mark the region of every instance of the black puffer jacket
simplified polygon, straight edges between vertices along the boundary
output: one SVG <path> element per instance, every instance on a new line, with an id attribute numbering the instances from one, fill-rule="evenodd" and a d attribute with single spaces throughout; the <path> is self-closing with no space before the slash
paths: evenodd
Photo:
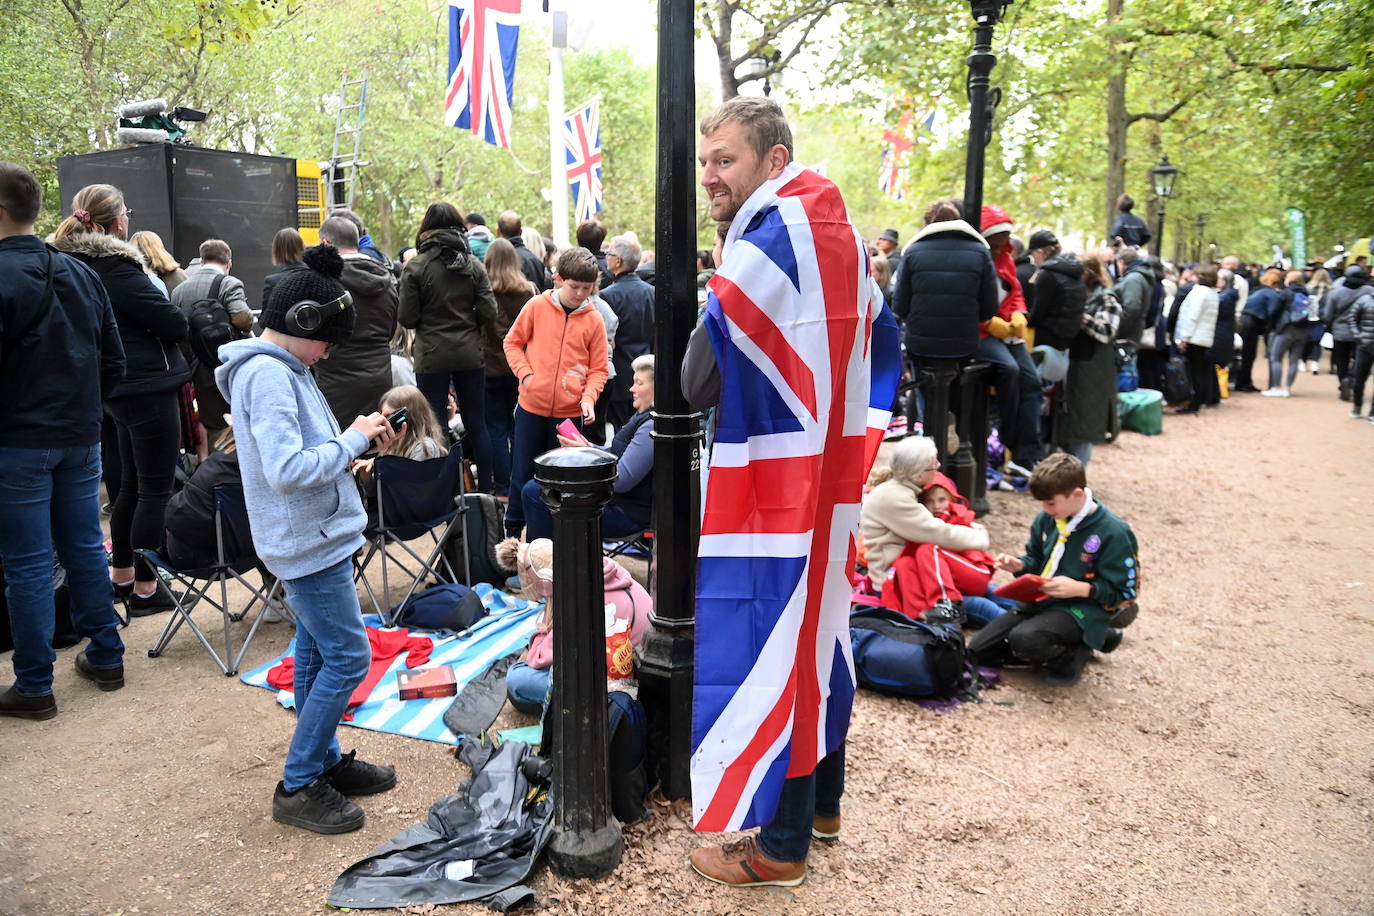
<path id="1" fill-rule="evenodd" d="M 1358 334 L 1353 325 L 1349 312 L 1355 301 L 1370 289 L 1368 274 L 1359 272 L 1359 268 L 1352 268 L 1339 280 L 1327 294 L 1322 304 L 1322 321 L 1330 329 L 1335 341 L 1348 342 L 1358 340 Z"/>
<path id="2" fill-rule="evenodd" d="M 122 382 L 107 396 L 111 399 L 175 390 L 191 379 L 190 369 L 177 343 L 185 339 L 188 332 L 187 319 L 151 281 L 143 269 L 142 254 L 129 243 L 98 232 L 81 232 L 72 234 L 54 243 L 56 247 L 83 262 L 95 272 L 104 286 L 111 302 L 126 358 L 126 367 Z"/>
<path id="3" fill-rule="evenodd" d="M 1350 323 L 1356 335 L 1355 339 L 1360 349 L 1374 353 L 1374 287 L 1364 286 L 1362 294 L 1349 309 Z"/>
<path id="4" fill-rule="evenodd" d="M 438 229 L 425 233 L 418 246 L 418 252 L 404 268 L 401 278 L 399 321 L 402 326 L 415 329 L 414 358 L 416 372 L 464 371 L 484 367 L 483 327 L 495 321 L 495 301 L 484 265 L 469 252 L 465 235 L 458 229 Z"/>
<path id="5" fill-rule="evenodd" d="M 920 231 L 904 251 L 899 269 L 892 303 L 895 315 L 905 323 L 906 350 L 911 356 L 933 358 L 963 358 L 971 355 L 979 343 L 979 325 L 997 314 L 1000 288 L 988 246 L 979 233 L 963 220 L 932 223 Z"/>
<path id="6" fill-rule="evenodd" d="M 1061 253 L 1046 260 L 1035 275 L 1033 304 L 1028 317 L 1028 325 L 1036 330 L 1035 343 L 1063 350 L 1068 349 L 1081 329 L 1087 293 L 1083 278 L 1083 266 L 1071 253 Z"/>
<path id="7" fill-rule="evenodd" d="M 356 317 L 354 330 L 348 339 L 334 345 L 327 360 L 320 361 L 314 368 L 317 383 L 341 428 L 345 429 L 359 416 L 364 416 L 378 409 L 380 399 L 392 386 L 390 343 L 397 324 L 398 298 L 395 281 L 389 268 L 366 254 L 356 252 L 343 255 L 343 272 L 339 280 L 352 297 Z"/>

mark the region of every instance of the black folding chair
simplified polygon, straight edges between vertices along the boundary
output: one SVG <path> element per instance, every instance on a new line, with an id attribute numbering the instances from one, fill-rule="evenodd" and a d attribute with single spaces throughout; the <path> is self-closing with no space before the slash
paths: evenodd
<path id="1" fill-rule="evenodd" d="M 175 603 L 172 615 L 154 647 L 147 651 L 150 658 L 158 658 L 184 623 L 190 629 L 226 676 L 236 675 L 247 651 L 263 620 L 261 610 L 256 616 L 238 651 L 234 653 L 232 625 L 243 620 L 256 606 L 266 610 L 274 602 L 283 613 L 290 615 L 290 609 L 281 600 L 281 581 L 276 579 L 264 593 L 265 585 L 255 585 L 243 576 L 260 565 L 255 551 L 243 489 L 237 485 L 219 485 L 214 488 L 216 547 L 216 560 L 212 566 L 193 569 L 178 569 L 156 551 L 143 549 L 136 551 L 156 570 L 165 570 L 186 591 L 180 596 L 172 590 Z M 220 611 L 223 625 L 224 655 L 220 655 L 191 615 L 203 600 Z M 230 609 L 228 583 L 235 580 L 251 592 L 247 606 L 236 612 Z M 218 600 L 210 593 L 218 583 Z"/>
<path id="2" fill-rule="evenodd" d="M 417 461 L 398 456 L 380 456 L 374 462 L 372 473 L 377 485 L 375 521 L 370 520 L 364 535 L 369 543 L 363 558 L 355 561 L 355 580 L 361 580 L 375 611 L 389 626 L 392 622 L 390 592 L 390 565 L 396 564 L 412 580 L 400 604 L 404 604 L 427 577 L 449 582 L 470 581 L 465 537 L 461 517 L 466 510 L 464 503 L 463 458 L 461 448 L 455 447 L 442 458 Z M 459 579 L 445 552 L 445 545 L 455 533 L 463 539 L 463 578 Z M 380 601 L 366 575 L 367 568 L 376 556 L 381 558 L 383 595 Z M 406 543 L 429 534 L 435 543 L 427 556 L 423 556 Z M 389 550 L 397 547 L 420 567 L 414 572 Z"/>
<path id="3" fill-rule="evenodd" d="M 641 552 L 645 554 L 648 563 L 647 578 L 651 582 L 653 577 L 654 549 L 654 531 L 651 527 L 622 537 L 607 538 L 603 540 L 603 555 L 608 558 L 615 559 L 623 555 L 632 556 Z"/>

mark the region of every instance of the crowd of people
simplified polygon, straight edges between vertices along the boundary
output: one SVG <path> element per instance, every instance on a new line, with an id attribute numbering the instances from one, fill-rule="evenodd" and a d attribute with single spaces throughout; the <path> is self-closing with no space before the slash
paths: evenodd
<path id="1" fill-rule="evenodd" d="M 549 599 L 551 518 L 533 479 L 535 457 L 559 445 L 601 444 L 617 458 L 618 482 L 602 523 L 607 537 L 626 537 L 653 525 L 654 262 L 631 232 L 611 237 L 598 219 L 577 226 L 576 245 L 559 250 L 507 210 L 491 232 L 484 217 L 439 201 L 427 208 L 413 243 L 389 259 L 351 211 L 333 212 L 309 249 L 294 228 L 280 229 L 256 314 L 224 240 L 205 239 L 193 264 L 179 265 L 154 232 L 129 233 L 130 210 L 115 186 L 83 187 L 47 245 L 34 233 L 42 192 L 27 169 L 0 162 L 0 312 L 7 421 L 0 435 L 0 545 L 16 647 L 16 683 L 0 696 L 0 714 L 37 719 L 54 717 L 51 584 L 54 549 L 67 574 L 74 627 L 90 642 L 75 660 L 78 673 L 108 691 L 125 683 L 114 599 L 134 617 L 170 610 L 177 600 L 138 551 L 203 560 L 206 540 L 168 534 L 210 479 L 241 482 L 264 575 L 279 577 L 296 626 L 296 728 L 272 803 L 276 820 L 327 834 L 359 828 L 364 812 L 347 798 L 391 789 L 395 771 L 342 753 L 334 731 L 369 658 L 353 573 L 377 456 L 433 461 L 459 446 L 474 468 L 476 488 L 506 502 L 507 557 L 523 586 Z M 1041 505 L 1023 553 L 997 552 L 940 465 L 934 439 L 915 435 L 899 441 L 863 499 L 858 520 L 873 597 L 913 619 L 937 611 L 977 629 L 968 649 L 982 663 L 1042 665 L 1050 684 L 1073 685 L 1094 651 L 1112 652 L 1122 640 L 1118 614 L 1138 598 L 1136 536 L 1087 486 L 1094 446 L 1109 440 L 1122 377 L 1162 391 L 1182 373 L 1188 393 L 1176 409 L 1194 415 L 1234 392 L 1250 392 L 1260 339 L 1270 367 L 1265 396 L 1288 397 L 1300 371 L 1315 371 L 1328 330 L 1340 395 L 1360 417 L 1374 357 L 1374 290 L 1365 264 L 1285 270 L 1240 261 L 1175 266 L 1145 253 L 1150 233 L 1124 196 L 1108 244 L 1073 253 L 1045 228 L 1018 239 L 1012 215 L 992 204 L 971 215 L 957 198 L 934 201 L 905 247 L 892 229 L 865 247 L 880 305 L 898 318 L 909 373 L 930 361 L 981 360 L 990 366 L 995 423 L 1007 464 Z M 731 223 L 749 200 L 797 172 L 782 111 L 765 99 L 735 99 L 702 122 L 702 163 L 718 244 L 697 259 L 703 306 L 717 270 L 727 270 Z M 776 820 L 753 841 L 696 851 L 691 864 L 705 877 L 735 885 L 799 883 L 811 840 L 837 837 L 844 765 L 843 742 L 783 789 Z M 716 408 L 738 365 L 717 363 L 705 332 L 694 335 L 681 381 L 694 407 Z M 512 697 L 531 707 L 548 696 L 549 613 L 537 648 L 512 675 Z M 998 570 L 1035 577 L 1040 600 L 1030 604 L 997 597 L 990 582 Z M 906 422 L 939 436 L 946 418 L 925 417 L 916 397 Z M 641 601 L 619 612 L 641 639 L 647 618 Z M 107 563 L 100 524 L 103 468 L 112 549 Z M 628 575 L 607 567 L 607 587 L 632 593 Z M 200 463 L 179 491 L 176 478 Z"/>

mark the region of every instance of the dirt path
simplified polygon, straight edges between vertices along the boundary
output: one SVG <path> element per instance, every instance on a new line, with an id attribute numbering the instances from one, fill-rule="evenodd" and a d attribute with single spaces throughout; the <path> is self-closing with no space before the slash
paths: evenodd
<path id="1" fill-rule="evenodd" d="M 906 702 L 861 693 L 853 719 L 843 843 L 814 853 L 809 881 L 796 891 L 741 892 L 709 885 L 686 872 L 684 854 L 698 840 L 669 808 L 630 832 L 625 861 L 613 879 L 578 887 L 538 873 L 543 908 L 560 913 L 1194 913 L 1355 913 L 1370 909 L 1374 656 L 1374 427 L 1347 419 L 1324 378 L 1303 378 L 1289 401 L 1242 397 L 1197 417 L 1170 417 L 1162 437 L 1127 435 L 1120 446 L 1100 448 L 1090 474 L 1097 493 L 1135 526 L 1142 548 L 1144 611 L 1119 651 L 1094 663 L 1077 689 L 1057 692 L 1016 671 L 982 703 L 939 716 Z M 0 913 L 321 913 L 326 891 L 342 867 L 412 822 L 465 775 L 444 747 L 344 728 L 345 746 L 396 765 L 402 782 L 396 791 L 364 802 L 370 820 L 358 833 L 326 839 L 272 823 L 270 797 L 293 721 L 268 695 L 218 676 L 195 642 L 183 637 L 158 661 L 145 657 L 162 620 L 136 620 L 127 637 L 129 687 L 102 695 L 71 672 L 72 649 L 59 654 L 56 688 L 62 714 L 50 723 L 0 722 Z M 995 494 L 990 526 L 998 549 L 1019 546 L 1034 506 L 1024 494 Z M 258 662 L 283 648 L 289 633 L 276 626 L 252 651 Z"/>

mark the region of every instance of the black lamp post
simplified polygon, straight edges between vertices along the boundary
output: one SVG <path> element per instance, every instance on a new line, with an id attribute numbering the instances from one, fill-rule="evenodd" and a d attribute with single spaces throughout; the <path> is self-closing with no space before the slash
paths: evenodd
<path id="1" fill-rule="evenodd" d="M 1157 231 L 1155 240 L 1156 250 L 1162 258 L 1163 249 L 1162 245 L 1165 222 L 1167 200 L 1173 196 L 1173 191 L 1178 169 L 1170 164 L 1167 155 L 1163 155 L 1159 164 L 1150 171 L 1155 194 L 1158 201 L 1158 216 Z"/>
<path id="2" fill-rule="evenodd" d="M 657 254 L 655 311 L 654 500 L 655 533 L 652 625 L 639 649 L 640 694 L 650 718 L 650 761 L 668 799 L 690 796 L 691 713 L 694 664 L 694 611 L 697 543 L 700 529 L 700 462 L 701 414 L 690 409 L 681 390 L 681 366 L 697 314 L 695 267 L 697 205 L 694 62 L 695 20 L 692 0 L 659 0 L 657 181 L 655 246 Z"/>
<path id="3" fill-rule="evenodd" d="M 992 41 L 994 29 L 1012 0 L 970 0 L 975 26 L 974 48 L 968 59 L 967 93 L 970 106 L 970 120 L 966 164 L 966 179 L 964 193 L 964 217 L 974 228 L 979 228 L 982 203 L 985 150 L 991 139 L 993 114 L 1001 98 L 1001 90 L 989 90 L 990 75 L 996 63 L 996 57 L 992 52 Z"/>
<path id="4" fill-rule="evenodd" d="M 1201 256 L 1203 241 L 1207 219 L 1206 215 L 1199 213 L 1195 219 L 1196 231 L 1195 260 L 1200 260 Z"/>

